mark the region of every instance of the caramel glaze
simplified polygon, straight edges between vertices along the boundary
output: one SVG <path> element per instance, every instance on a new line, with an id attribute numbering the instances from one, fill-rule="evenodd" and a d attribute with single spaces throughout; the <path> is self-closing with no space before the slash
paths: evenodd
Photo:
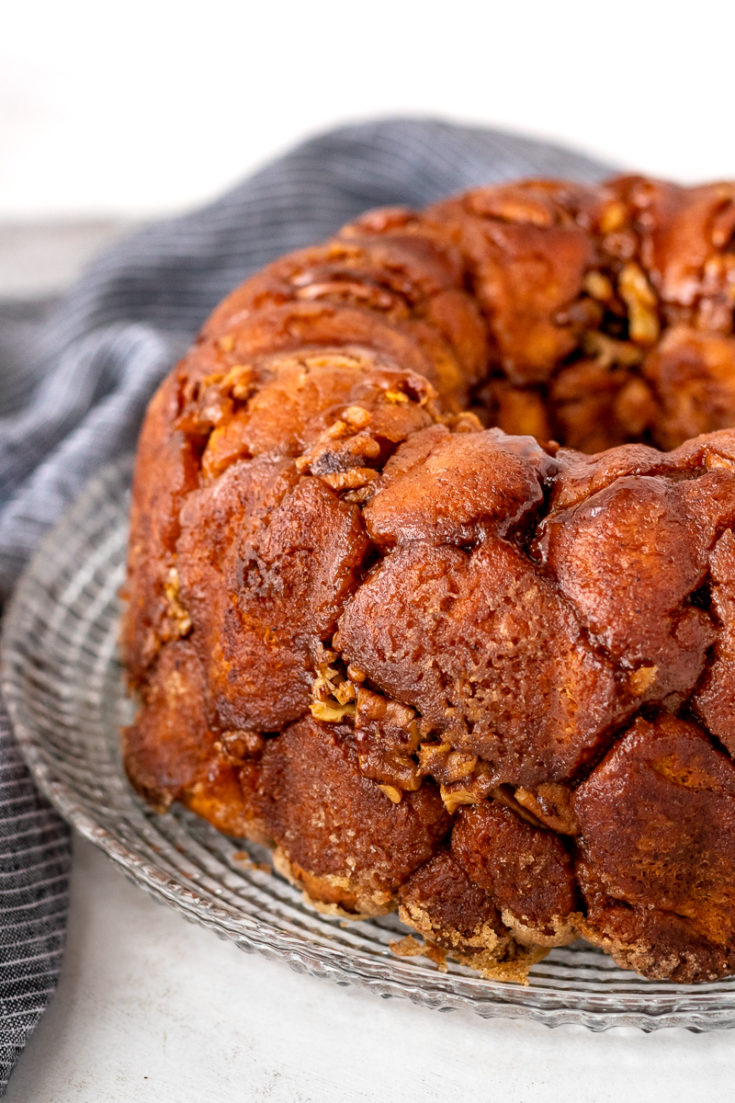
<path id="1" fill-rule="evenodd" d="M 477 190 L 417 213 L 401 209 L 370 212 L 329 241 L 278 260 L 229 295 L 152 400 L 141 437 L 135 478 L 123 650 L 141 712 L 124 735 L 125 764 L 133 785 L 161 811 L 179 800 L 225 832 L 273 844 L 277 868 L 302 886 L 316 906 L 354 916 L 396 909 L 429 943 L 493 975 L 519 976 L 550 947 L 581 935 L 648 977 L 701 982 L 735 972 L 735 429 L 735 185 L 686 188 L 629 176 L 592 188 L 556 181 L 530 181 Z"/>

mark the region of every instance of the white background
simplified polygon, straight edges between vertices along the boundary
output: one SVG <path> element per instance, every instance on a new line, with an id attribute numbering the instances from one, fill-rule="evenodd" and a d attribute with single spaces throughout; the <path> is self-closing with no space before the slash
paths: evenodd
<path id="1" fill-rule="evenodd" d="M 0 34 L 0 220 L 21 249 L 9 226 L 59 220 L 143 217 L 190 207 L 215 194 L 284 147 L 335 122 L 385 113 L 434 114 L 523 130 L 565 141 L 629 167 L 688 180 L 734 175 L 735 9 L 709 3 L 535 3 L 351 4 L 182 2 L 73 0 L 49 3 L 18 0 L 3 7 Z M 590 1032 L 445 1016 L 292 974 L 286 968 L 237 951 L 149 900 L 86 844 L 76 845 L 68 950 L 58 994 L 18 1065 L 7 1099 L 12 1103 L 173 1103 L 266 1100 L 276 1103 L 351 1101 L 475 1100 L 508 1103 L 625 1103 L 732 1098 L 735 1066 L 732 1034 Z M 48 279 L 43 233 L 35 233 L 28 281 Z"/>
<path id="2" fill-rule="evenodd" d="M 626 0 L 570 2 L 433 0 L 422 4 L 392 0 L 321 2 L 317 0 L 199 0 L 127 0 L 120 5 L 91 0 L 16 0 L 3 5 L 0 33 L 0 217 L 150 213 L 185 207 L 209 197 L 294 140 L 334 122 L 382 113 L 435 114 L 511 127 L 568 141 L 633 168 L 686 179 L 735 175 L 733 140 L 735 11 L 731 3 Z"/>

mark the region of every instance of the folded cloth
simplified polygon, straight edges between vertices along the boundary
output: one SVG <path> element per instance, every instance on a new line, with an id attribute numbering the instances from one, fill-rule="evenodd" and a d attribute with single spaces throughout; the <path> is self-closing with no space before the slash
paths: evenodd
<path id="1" fill-rule="evenodd" d="M 322 239 L 363 210 L 382 205 L 423 206 L 449 193 L 483 183 L 524 176 L 563 176 L 585 181 L 598 180 L 607 167 L 567 150 L 508 134 L 428 120 L 391 119 L 340 128 L 307 141 L 202 210 L 152 225 L 117 245 L 91 265 L 73 289 L 46 312 L 34 304 L 0 310 L 0 604 L 6 598 L 36 542 L 100 464 L 133 447 L 145 405 L 158 382 L 184 350 L 204 318 L 229 289 L 277 255 Z M 0 710 L 0 1090 L 54 987 L 60 961 L 66 915 L 67 832 L 45 803 L 35 796 L 10 736 L 6 714 Z"/>

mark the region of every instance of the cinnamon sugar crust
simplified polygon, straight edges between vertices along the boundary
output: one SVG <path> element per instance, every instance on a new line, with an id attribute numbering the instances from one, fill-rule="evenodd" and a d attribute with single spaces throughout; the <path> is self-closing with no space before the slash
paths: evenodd
<path id="1" fill-rule="evenodd" d="M 631 175 L 589 187 L 558 181 L 525 181 L 472 191 L 418 213 L 398 208 L 368 213 L 327 241 L 278 260 L 228 295 L 152 400 L 142 432 L 135 475 L 122 646 L 140 712 L 122 740 L 131 783 L 160 811 L 179 801 L 227 833 L 273 844 L 279 869 L 328 912 L 355 917 L 394 910 L 433 947 L 491 975 L 517 979 L 550 948 L 581 934 L 645 976 L 696 983 L 735 972 L 735 269 L 735 185 L 684 188 Z"/>

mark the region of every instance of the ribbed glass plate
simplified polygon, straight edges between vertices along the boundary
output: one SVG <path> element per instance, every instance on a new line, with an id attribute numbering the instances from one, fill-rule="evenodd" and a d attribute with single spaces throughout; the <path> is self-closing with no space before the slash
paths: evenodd
<path id="1" fill-rule="evenodd" d="M 3 642 L 3 689 L 19 743 L 40 788 L 81 833 L 104 850 L 134 881 L 189 919 L 203 924 L 244 949 L 287 960 L 294 969 L 346 984 L 359 983 L 382 997 L 403 997 L 442 1011 L 463 1008 L 484 1017 L 525 1017 L 550 1025 L 577 1023 L 596 1031 L 627 1024 L 648 1030 L 677 1025 L 698 1031 L 735 1026 L 735 979 L 696 987 L 646 981 L 617 967 L 608 957 L 582 943 L 556 950 L 532 969 L 529 986 L 486 980 L 453 963 L 444 974 L 424 957 L 397 958 L 388 945 L 407 932 L 394 917 L 351 924 L 316 914 L 291 885 L 260 867 L 269 857 L 258 848 L 222 836 L 203 821 L 179 809 L 157 816 L 137 798 L 124 777 L 119 750 L 119 727 L 131 717 L 117 654 L 120 588 L 124 574 L 131 464 L 127 461 L 103 470 L 39 548 L 17 590 L 6 618 Z"/>

